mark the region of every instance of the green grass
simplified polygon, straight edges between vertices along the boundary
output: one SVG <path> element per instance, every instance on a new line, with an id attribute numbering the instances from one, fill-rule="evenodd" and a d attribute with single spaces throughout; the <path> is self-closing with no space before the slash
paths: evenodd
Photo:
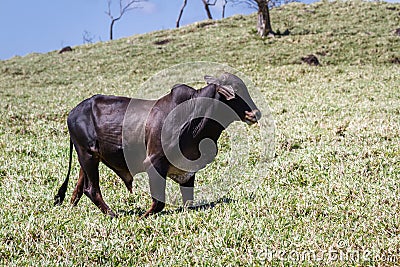
<path id="1" fill-rule="evenodd" d="M 400 56 L 400 38 L 392 33 L 400 24 L 400 5 L 377 2 L 346 1 L 342 2 L 320 2 L 310 5 L 295 3 L 271 10 L 274 31 L 291 31 L 289 36 L 261 39 L 254 32 L 255 16 L 235 16 L 221 21 L 201 22 L 176 30 L 160 31 L 109 42 L 74 47 L 74 52 L 59 55 L 56 51 L 45 54 L 33 54 L 0 62 L 0 264 L 6 266 L 40 265 L 122 265 L 195 265 L 218 266 L 241 265 L 353 265 L 400 264 L 400 148 L 400 66 L 391 62 Z M 252 194 L 240 189 L 232 190 L 228 196 L 232 201 L 216 204 L 213 208 L 196 211 L 178 211 L 172 206 L 166 206 L 166 213 L 139 221 L 137 213 L 150 206 L 149 194 L 137 189 L 130 196 L 119 178 L 105 167 L 101 167 L 101 186 L 106 201 L 115 211 L 129 211 L 114 221 L 105 216 L 84 196 L 75 209 L 68 206 L 52 207 L 52 200 L 67 171 L 68 135 L 65 122 L 68 112 L 82 100 L 95 93 L 132 96 L 141 84 L 157 72 L 175 64 L 200 60 L 223 63 L 241 71 L 256 84 L 269 104 L 276 126 L 276 156 L 272 161 L 242 170 L 243 174 L 261 173 L 259 190 Z M 301 56 L 316 54 L 322 64 L 319 68 L 301 64 Z M 73 172 L 67 198 L 71 195 L 77 175 L 78 165 L 74 154 Z M 212 164 L 202 173 L 209 178 L 217 174 L 219 164 Z M 287 253 L 281 258 L 275 257 L 270 261 L 271 251 Z M 153 43 L 166 39 L 170 41 L 162 46 Z M 165 94 L 170 88 L 160 88 L 160 95 Z M 355 252 L 360 253 L 360 258 L 350 257 Z M 251 159 L 256 161 L 260 155 L 256 153 Z M 305 261 L 297 260 L 302 254 Z"/>

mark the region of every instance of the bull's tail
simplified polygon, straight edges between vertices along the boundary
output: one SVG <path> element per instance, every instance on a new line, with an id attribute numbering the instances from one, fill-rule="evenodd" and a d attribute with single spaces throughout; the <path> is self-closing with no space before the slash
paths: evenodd
<path id="1" fill-rule="evenodd" d="M 71 169 L 72 161 L 73 144 L 71 138 L 70 141 L 69 160 L 69 165 L 67 175 L 63 183 L 59 189 L 57 194 L 55 195 L 54 200 L 54 205 L 61 205 L 65 197 L 65 194 L 67 190 L 69 179 Z"/>

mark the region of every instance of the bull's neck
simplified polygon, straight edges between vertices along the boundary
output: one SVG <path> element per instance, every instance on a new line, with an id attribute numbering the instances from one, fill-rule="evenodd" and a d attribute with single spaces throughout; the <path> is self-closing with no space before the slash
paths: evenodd
<path id="1" fill-rule="evenodd" d="M 223 125 L 215 120 L 215 114 L 218 114 L 220 108 L 218 105 L 219 102 L 226 104 L 225 98 L 220 95 L 216 90 L 216 85 L 211 84 L 201 89 L 197 90 L 196 94 L 194 94 L 193 98 L 197 98 L 202 97 L 209 98 L 215 100 L 216 105 L 212 105 L 209 107 L 209 113 L 210 117 L 206 117 L 202 118 L 200 124 L 199 122 L 199 127 L 198 132 L 195 138 L 201 140 L 205 138 L 210 138 L 216 142 L 225 128 L 226 128 L 234 121 L 234 117 L 230 118 L 223 118 Z"/>

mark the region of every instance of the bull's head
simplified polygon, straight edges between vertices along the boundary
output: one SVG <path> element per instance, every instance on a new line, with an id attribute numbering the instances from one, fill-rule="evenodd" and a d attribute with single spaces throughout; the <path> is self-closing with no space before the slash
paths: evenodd
<path id="1" fill-rule="evenodd" d="M 261 117 L 261 113 L 251 98 L 247 88 L 243 81 L 238 77 L 230 73 L 224 73 L 219 77 L 217 78 L 209 76 L 204 77 L 208 84 L 213 84 L 217 85 L 217 92 L 225 98 L 226 102 L 234 111 L 239 117 L 243 121 L 250 125 L 256 123 Z"/>

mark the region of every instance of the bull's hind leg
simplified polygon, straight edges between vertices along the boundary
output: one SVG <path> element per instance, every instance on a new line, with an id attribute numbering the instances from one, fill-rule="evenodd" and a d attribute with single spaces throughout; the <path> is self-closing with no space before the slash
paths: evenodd
<path id="1" fill-rule="evenodd" d="M 117 216 L 114 213 L 103 200 L 99 184 L 99 172 L 98 168 L 99 166 L 99 162 L 98 158 L 94 157 L 86 152 L 85 155 L 79 155 L 79 160 L 82 168 L 84 172 L 83 184 L 83 193 L 90 198 L 93 203 L 105 214 L 107 214 L 113 217 Z"/>
<path id="2" fill-rule="evenodd" d="M 87 178 L 84 171 L 83 170 L 81 166 L 79 174 L 79 178 L 74 191 L 72 195 L 71 200 L 70 202 L 72 206 L 76 206 L 78 203 L 83 193 L 84 183 L 84 179 L 88 179 Z"/>

